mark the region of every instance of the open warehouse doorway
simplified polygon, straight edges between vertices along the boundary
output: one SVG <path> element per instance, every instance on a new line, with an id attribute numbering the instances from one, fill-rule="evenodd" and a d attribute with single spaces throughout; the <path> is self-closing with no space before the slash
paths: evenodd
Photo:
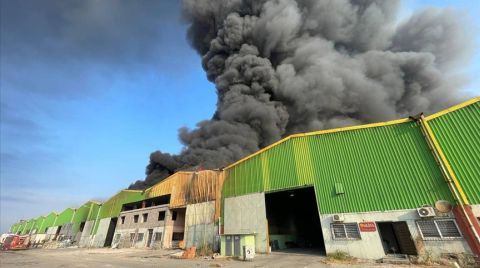
<path id="1" fill-rule="evenodd" d="M 265 194 L 266 213 L 268 222 L 269 243 L 272 251 L 277 251 L 281 250 L 294 251 L 300 250 L 325 255 L 325 247 L 314 190 L 312 187 L 269 193 Z"/>

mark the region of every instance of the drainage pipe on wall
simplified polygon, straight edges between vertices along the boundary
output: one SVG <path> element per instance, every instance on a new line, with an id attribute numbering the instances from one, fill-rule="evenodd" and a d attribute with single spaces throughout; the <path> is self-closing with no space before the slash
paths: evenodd
<path id="1" fill-rule="evenodd" d="M 480 244 L 480 237 L 478 233 L 465 208 L 465 205 L 468 204 L 466 200 L 463 200 L 464 196 L 461 196 L 453 181 L 452 176 L 446 166 L 440 154 L 440 148 L 437 147 L 435 137 L 428 124 L 423 114 L 418 117 L 412 118 L 419 122 L 423 134 L 426 139 L 429 146 L 437 162 L 438 163 L 450 189 L 453 194 L 455 199 L 458 201 L 461 211 L 467 222 L 469 228 L 473 234 L 476 241 L 476 243 Z"/>

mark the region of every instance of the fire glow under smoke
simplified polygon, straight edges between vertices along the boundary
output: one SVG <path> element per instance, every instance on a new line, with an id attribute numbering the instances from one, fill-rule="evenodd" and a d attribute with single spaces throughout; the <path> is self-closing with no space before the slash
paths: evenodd
<path id="1" fill-rule="evenodd" d="M 184 16 L 189 23 L 188 37 L 192 45 L 202 57 L 202 64 L 209 80 L 215 83 L 218 95 L 217 109 L 212 119 L 200 122 L 195 130 L 180 128 L 180 140 L 186 146 L 178 156 L 155 151 L 151 154 L 145 181 L 138 181 L 129 187 L 139 189 L 153 185 L 176 170 L 200 166 L 207 168 L 220 168 L 292 133 L 309 131 L 402 118 L 420 112 L 434 112 L 463 99 L 460 89 L 465 80 L 452 71 L 470 56 L 470 40 L 459 15 L 453 10 L 427 9 L 413 15 L 402 23 L 398 24 L 399 3 L 395 1 L 355 0 L 272 0 L 268 1 L 214 0 L 184 0 Z"/>

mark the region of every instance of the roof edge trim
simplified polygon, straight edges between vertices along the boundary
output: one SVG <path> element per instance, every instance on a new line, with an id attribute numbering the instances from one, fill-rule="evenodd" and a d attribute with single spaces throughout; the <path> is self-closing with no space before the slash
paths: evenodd
<path id="1" fill-rule="evenodd" d="M 432 120 L 441 116 L 460 109 L 480 101 L 480 97 L 475 97 L 473 98 L 456 105 L 452 106 L 448 108 L 425 117 L 425 118 L 427 121 Z"/>

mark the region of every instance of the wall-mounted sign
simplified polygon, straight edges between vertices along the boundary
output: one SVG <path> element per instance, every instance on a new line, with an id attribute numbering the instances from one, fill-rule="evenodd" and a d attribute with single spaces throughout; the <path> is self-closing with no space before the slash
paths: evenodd
<path id="1" fill-rule="evenodd" d="M 360 222 L 359 224 L 359 228 L 361 232 L 375 232 L 376 230 L 376 226 L 375 222 Z"/>

